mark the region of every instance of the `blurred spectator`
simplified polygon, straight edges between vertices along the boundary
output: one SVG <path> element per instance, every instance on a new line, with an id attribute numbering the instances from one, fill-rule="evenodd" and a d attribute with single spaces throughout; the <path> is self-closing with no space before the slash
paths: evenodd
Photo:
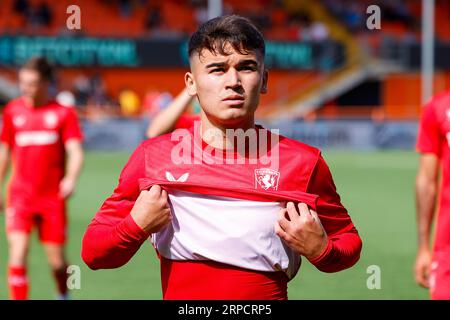
<path id="1" fill-rule="evenodd" d="M 207 5 L 206 1 L 200 1 L 196 0 L 198 1 L 191 1 L 191 3 L 195 11 L 195 16 L 197 24 L 200 25 L 207 21 L 208 19 L 208 12 Z"/>
<path id="2" fill-rule="evenodd" d="M 327 27 L 324 23 L 317 21 L 310 26 L 310 31 L 311 40 L 314 41 L 318 41 L 316 42 L 327 40 L 329 36 L 329 31 Z"/>
<path id="3" fill-rule="evenodd" d="M 277 26 L 282 26 L 286 25 L 287 17 L 287 12 L 280 2 L 276 1 L 276 2 L 272 4 L 272 6 L 270 10 L 272 25 Z"/>
<path id="4" fill-rule="evenodd" d="M 145 94 L 142 106 L 142 113 L 151 118 L 158 113 L 169 106 L 173 101 L 173 97 L 168 91 L 160 92 L 155 89 L 151 89 Z"/>
<path id="5" fill-rule="evenodd" d="M 119 102 L 121 110 L 121 114 L 126 117 L 138 115 L 140 110 L 140 101 L 138 96 L 134 91 L 130 89 L 127 89 L 122 91 L 119 95 Z"/>
<path id="6" fill-rule="evenodd" d="M 47 27 L 51 25 L 53 21 L 53 14 L 49 6 L 46 2 L 42 2 L 36 7 L 30 7 L 29 14 L 27 21 L 30 25 L 33 28 Z M 31 31 L 35 31 L 34 29 L 29 30 Z"/>
<path id="7" fill-rule="evenodd" d="M 272 25 L 271 17 L 268 12 L 261 11 L 259 12 L 255 12 L 251 14 L 247 14 L 247 16 L 258 28 L 262 32 L 266 32 Z"/>
<path id="8" fill-rule="evenodd" d="M 75 78 L 74 85 L 74 91 L 76 103 L 77 106 L 85 106 L 87 103 L 89 96 L 91 92 L 89 80 L 86 76 L 82 75 L 80 75 Z"/>
<path id="9" fill-rule="evenodd" d="M 143 100 L 142 107 L 142 113 L 149 117 L 149 118 L 153 118 L 160 110 L 160 106 L 158 103 L 158 98 L 160 94 L 156 89 L 151 89 L 146 92 L 146 93 Z"/>
<path id="10" fill-rule="evenodd" d="M 145 23 L 145 28 L 148 30 L 156 29 L 160 27 L 162 23 L 162 19 L 160 11 L 160 8 L 157 6 L 151 6 L 149 9 Z"/>
<path id="11" fill-rule="evenodd" d="M 131 17 L 141 19 L 139 32 L 131 24 L 123 24 L 133 29 L 133 36 L 146 35 L 159 38 L 174 38 L 183 36 L 185 32 L 189 32 L 189 27 L 181 27 L 174 17 L 182 12 L 191 11 L 194 18 L 194 24 L 199 25 L 207 20 L 207 0 L 169 0 L 165 1 L 127 0 L 91 0 L 99 6 L 105 6 L 103 19 L 107 22 L 115 21 L 121 17 Z M 322 26 L 310 28 L 309 17 L 297 19 L 307 12 L 306 0 L 263 0 L 231 1 L 223 0 L 223 6 L 224 14 L 235 13 L 248 17 L 255 23 L 268 38 L 276 40 L 289 40 L 296 41 L 300 39 L 309 40 L 313 38 L 319 41 L 326 38 L 327 33 Z M 344 24 L 353 32 L 368 32 L 365 27 L 366 11 L 367 6 L 373 4 L 381 7 L 383 21 L 403 24 L 406 28 L 414 32 L 420 18 L 412 5 L 417 0 L 320 0 L 321 4 L 333 15 Z M 43 31 L 35 28 L 50 26 L 54 20 L 60 21 L 62 12 L 54 12 L 49 4 L 54 3 L 49 0 L 11 0 L 8 14 L 18 14 L 25 17 L 28 24 L 26 29 L 19 23 L 11 28 L 13 33 L 38 34 Z M 81 33 L 76 31 L 67 32 L 67 28 L 61 29 L 56 28 L 44 30 L 54 34 L 66 32 L 72 36 Z M 98 34 L 99 30 L 92 30 L 87 23 L 83 30 L 85 35 Z M 116 35 L 116 31 L 122 35 L 124 30 L 119 30 L 109 27 L 104 34 Z M 148 10 L 146 15 L 132 15 L 137 10 Z M 181 10 L 167 10 L 166 2 Z M 436 3 L 439 7 L 440 0 Z"/>
<path id="12" fill-rule="evenodd" d="M 322 2 L 329 11 L 340 20 L 353 32 L 365 32 L 369 30 L 365 28 L 366 8 L 371 4 L 377 5 L 381 8 L 382 16 L 381 15 L 382 21 L 395 22 L 402 24 L 411 31 L 416 27 L 416 20 L 410 10 L 408 5 L 414 1 L 394 0 L 387 1 L 377 0 L 322 0 Z"/>
<path id="13" fill-rule="evenodd" d="M 76 105 L 76 102 L 74 94 L 71 91 L 66 90 L 59 92 L 56 96 L 56 101 L 60 104 L 67 107 L 72 107 Z"/>
<path id="14" fill-rule="evenodd" d="M 107 107 L 111 106 L 111 98 L 110 100 L 107 94 L 106 89 L 106 88 L 103 82 L 102 82 L 97 85 L 92 87 L 93 90 L 88 100 L 88 104 L 93 104 L 99 106 L 107 106 Z"/>
<path id="15" fill-rule="evenodd" d="M 285 40 L 290 40 L 295 41 L 299 40 L 306 41 L 310 41 L 311 39 L 310 30 L 307 26 L 311 23 L 309 17 L 299 12 L 295 12 L 290 14 L 288 18 L 286 27 L 284 28 L 286 31 Z"/>
<path id="16" fill-rule="evenodd" d="M 104 88 L 104 84 L 100 74 L 98 73 L 96 73 L 89 79 L 91 88 L 92 88 L 92 92 L 93 90 L 94 92 L 100 89 L 100 90 Z"/>
<path id="17" fill-rule="evenodd" d="M 171 93 L 167 91 L 164 91 L 158 96 L 157 103 L 158 104 L 160 109 L 164 109 L 169 106 L 172 101 L 173 101 L 173 97 Z"/>
<path id="18" fill-rule="evenodd" d="M 400 21 L 404 23 L 409 26 L 413 26 L 413 19 L 411 14 L 408 9 L 408 8 L 404 2 L 405 1 L 399 1 L 397 0 L 395 1 L 392 0 L 384 4 L 383 13 L 384 17 L 386 20 L 395 21 Z"/>
<path id="19" fill-rule="evenodd" d="M 132 14 L 132 4 L 130 0 L 118 0 L 119 6 L 119 10 L 121 17 L 125 18 L 129 18 Z"/>
<path id="20" fill-rule="evenodd" d="M 115 99 L 111 98 L 107 91 L 105 83 L 99 73 L 96 74 L 88 76 L 81 74 L 76 77 L 73 82 L 73 97 L 74 101 L 73 105 L 76 105 L 79 109 L 79 111 L 86 115 L 90 120 L 99 120 L 119 116 L 120 114 L 119 102 Z M 69 93 L 61 92 L 61 99 L 69 101 Z"/>
<path id="21" fill-rule="evenodd" d="M 28 17 L 28 16 L 30 12 L 30 5 L 28 1 L 29 0 L 15 0 L 13 6 L 14 12 L 18 14 L 25 16 L 23 17 Z"/>
<path id="22" fill-rule="evenodd" d="M 351 31 L 359 31 L 363 28 L 365 20 L 364 16 L 363 15 L 365 12 L 365 6 L 357 2 L 352 2 L 349 6 L 345 11 L 344 16 L 344 21 L 347 25 Z"/>

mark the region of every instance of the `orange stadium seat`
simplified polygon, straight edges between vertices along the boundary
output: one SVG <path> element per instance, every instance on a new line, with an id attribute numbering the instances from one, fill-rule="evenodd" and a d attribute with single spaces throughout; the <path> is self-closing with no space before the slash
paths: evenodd
<path id="1" fill-rule="evenodd" d="M 175 2 L 171 1 L 164 1 L 162 4 L 162 14 L 170 29 L 177 30 L 188 31 L 186 32 L 193 31 L 195 28 L 196 24 L 194 15 L 194 11 L 186 6 L 181 6 Z"/>

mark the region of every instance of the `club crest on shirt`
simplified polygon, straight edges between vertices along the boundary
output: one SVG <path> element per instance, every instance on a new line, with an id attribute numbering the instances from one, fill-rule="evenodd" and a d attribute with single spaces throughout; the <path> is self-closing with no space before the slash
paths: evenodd
<path id="1" fill-rule="evenodd" d="M 56 127 L 56 125 L 58 121 L 56 114 L 53 112 L 47 112 L 44 116 L 44 122 L 46 127 L 48 128 L 52 128 Z"/>
<path id="2" fill-rule="evenodd" d="M 278 185 L 280 174 L 279 172 L 271 169 L 267 169 L 263 168 L 264 169 L 255 169 L 254 173 L 255 177 L 255 189 L 257 189 L 261 188 L 265 190 L 276 190 L 278 189 Z"/>
<path id="3" fill-rule="evenodd" d="M 15 127 L 21 127 L 25 124 L 26 120 L 25 116 L 23 115 L 18 115 L 13 117 L 13 123 Z"/>

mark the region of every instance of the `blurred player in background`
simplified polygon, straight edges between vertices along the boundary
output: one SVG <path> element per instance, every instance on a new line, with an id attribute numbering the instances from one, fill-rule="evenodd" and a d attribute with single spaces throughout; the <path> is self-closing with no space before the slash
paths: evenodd
<path id="1" fill-rule="evenodd" d="M 169 106 L 157 114 L 151 121 L 147 129 L 147 133 L 146 134 L 149 139 L 163 134 L 169 133 L 175 129 L 185 128 L 189 128 L 193 126 L 195 121 L 200 121 L 200 116 L 189 110 L 194 100 L 194 96 L 189 95 L 187 89 L 183 89 L 179 94 L 170 104 Z"/>
<path id="2" fill-rule="evenodd" d="M 7 238 L 9 247 L 8 274 L 8 282 L 11 299 L 28 299 L 29 283 L 27 276 L 27 258 L 32 228 L 36 226 L 39 232 L 39 238 L 45 249 L 49 264 L 57 284 L 58 296 L 61 300 L 67 298 L 66 273 L 67 262 L 65 257 L 64 246 L 66 239 L 66 201 L 73 192 L 83 163 L 82 135 L 75 110 L 60 105 L 49 96 L 49 88 L 53 75 L 53 69 L 45 58 L 37 57 L 29 60 L 19 69 L 19 84 L 22 96 L 13 100 L 6 106 L 3 115 L 3 123 L 0 139 L 0 183 L 3 185 L 11 155 L 13 162 L 13 172 L 9 183 L 5 209 Z"/>
<path id="3" fill-rule="evenodd" d="M 436 96 L 424 107 L 420 122 L 417 143 L 417 149 L 421 156 L 416 181 L 416 198 L 418 233 L 418 250 L 415 265 L 415 278 L 417 283 L 424 287 L 430 288 L 431 299 L 450 299 L 450 91 Z M 431 236 L 431 229 L 436 208 L 438 208 L 437 222 L 435 226 L 436 232 L 432 251 L 430 248 Z"/>
<path id="4" fill-rule="evenodd" d="M 186 74 L 185 81 L 189 95 L 198 97 L 201 107 L 201 125 L 179 132 L 191 148 L 187 156 L 195 162 L 175 163 L 173 153 L 180 143 L 168 134 L 144 141 L 135 151 L 120 175 L 119 184 L 112 195 L 104 203 L 88 227 L 83 239 L 82 258 L 91 269 L 116 268 L 126 264 L 150 235 L 161 261 L 163 299 L 287 299 L 287 283 L 299 271 L 302 255 L 323 272 L 336 272 L 353 266 L 360 257 L 361 240 L 335 188 L 331 174 L 319 150 L 288 138 L 274 135 L 254 122 L 254 114 L 259 102 L 260 93 L 266 93 L 268 75 L 264 64 L 265 44 L 262 35 L 250 21 L 238 16 L 224 16 L 207 21 L 192 36 L 189 43 L 190 71 Z M 234 145 L 227 129 L 254 132 L 261 140 Z M 271 153 L 280 164 L 271 169 L 261 159 Z M 223 158 L 234 159 L 240 155 L 246 159 L 245 163 L 221 164 Z M 265 146 L 264 141 L 275 142 L 261 155 L 261 151 Z M 208 133 L 214 132 L 217 139 L 209 140 Z M 252 148 L 260 148 L 259 157 L 252 152 Z M 249 164 L 248 160 L 255 157 L 257 161 Z"/>

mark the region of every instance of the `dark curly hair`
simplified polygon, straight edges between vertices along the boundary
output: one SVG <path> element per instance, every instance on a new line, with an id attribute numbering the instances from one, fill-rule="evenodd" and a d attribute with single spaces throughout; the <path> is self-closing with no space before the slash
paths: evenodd
<path id="1" fill-rule="evenodd" d="M 192 34 L 189 43 L 188 50 L 189 58 L 195 53 L 200 54 L 204 49 L 224 55 L 231 54 L 225 50 L 228 43 L 233 47 L 233 49 L 242 54 L 246 54 L 250 51 L 258 51 L 264 58 L 265 52 L 265 42 L 261 33 L 249 19 L 236 15 L 229 15 L 211 19 L 200 26 L 196 32 Z"/>

